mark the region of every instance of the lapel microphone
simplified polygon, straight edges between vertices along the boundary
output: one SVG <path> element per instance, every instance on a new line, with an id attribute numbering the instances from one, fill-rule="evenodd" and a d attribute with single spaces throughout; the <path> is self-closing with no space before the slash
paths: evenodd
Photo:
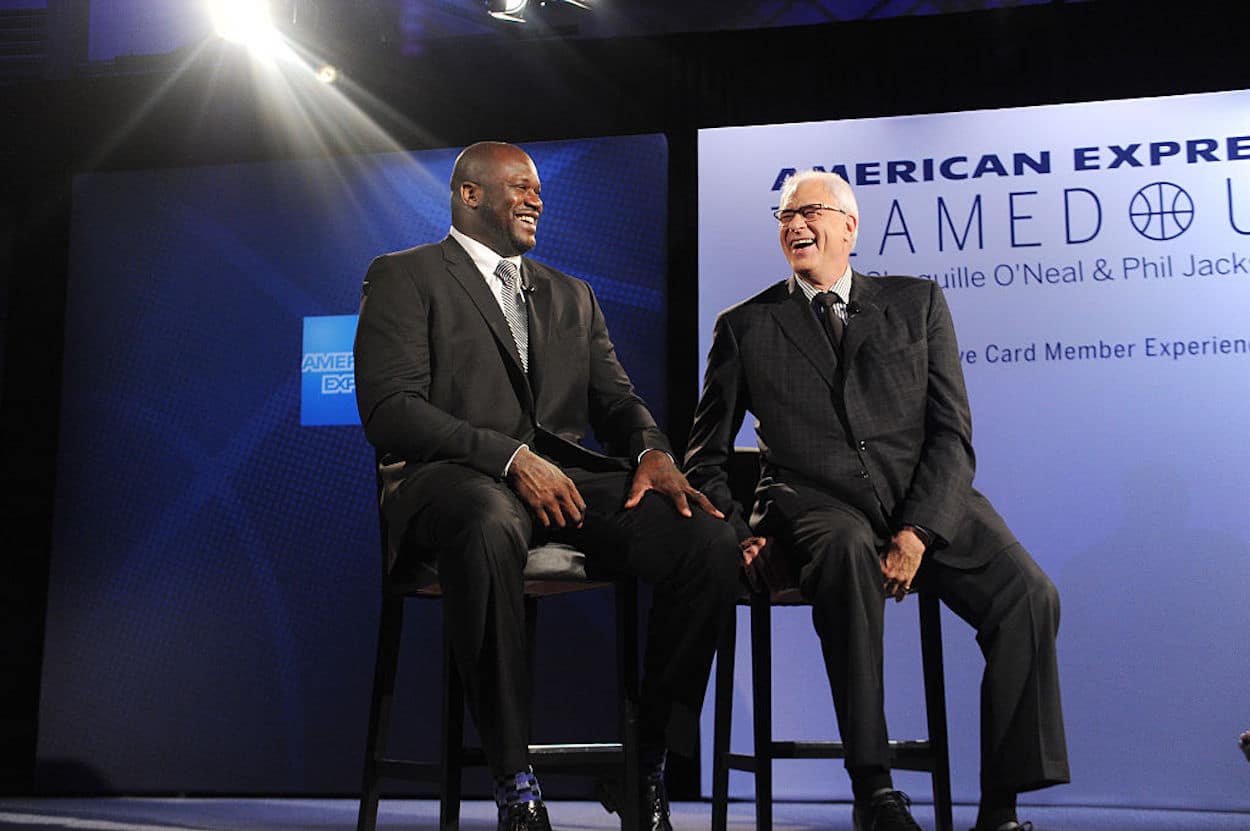
<path id="1" fill-rule="evenodd" d="M 846 313 L 848 318 L 858 314 L 861 312 L 861 306 L 855 301 L 850 301 L 846 306 Z"/>

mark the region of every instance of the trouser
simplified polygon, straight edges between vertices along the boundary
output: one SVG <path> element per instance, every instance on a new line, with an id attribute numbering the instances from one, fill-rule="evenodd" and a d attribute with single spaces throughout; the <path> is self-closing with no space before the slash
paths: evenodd
<path id="1" fill-rule="evenodd" d="M 936 563 L 928 553 L 912 585 L 916 590 L 936 592 L 943 603 L 973 627 L 986 663 L 981 686 L 981 788 L 1019 792 L 1070 781 L 1061 708 L 1055 643 L 1059 620 L 1059 598 L 1054 585 L 1021 545 L 1014 543 L 977 568 L 962 570 Z M 883 636 L 885 603 L 880 558 L 887 545 L 862 514 L 834 501 L 811 506 L 790 519 L 782 540 L 794 558 L 804 596 L 811 601 L 814 626 L 820 639 L 841 736 L 846 748 L 846 767 L 853 772 L 889 771 L 889 752 L 883 693 Z"/>
<path id="2" fill-rule="evenodd" d="M 413 517 L 407 536 L 412 548 L 436 553 L 454 662 L 464 684 L 467 703 L 478 730 L 489 767 L 497 777 L 526 768 L 530 728 L 530 687 L 524 624 L 523 571 L 529 546 L 549 539 L 569 543 L 585 553 L 591 571 L 635 576 L 653 586 L 639 703 L 639 738 L 644 749 L 668 749 L 688 755 L 694 752 L 698 718 L 720 629 L 729 620 L 739 587 L 740 550 L 732 526 L 695 508 L 693 518 L 681 517 L 667 497 L 650 491 L 633 510 L 622 510 L 632 473 L 567 470 L 588 505 L 582 529 L 544 529 L 535 523 L 525 505 L 505 483 L 460 465 L 444 465 L 434 494 Z"/>

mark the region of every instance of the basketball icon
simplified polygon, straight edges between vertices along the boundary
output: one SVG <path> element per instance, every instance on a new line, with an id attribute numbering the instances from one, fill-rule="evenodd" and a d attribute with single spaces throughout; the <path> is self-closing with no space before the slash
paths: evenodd
<path id="1" fill-rule="evenodd" d="M 1129 216 L 1134 228 L 1143 236 L 1151 240 L 1164 241 L 1173 239 L 1184 233 L 1192 225 L 1194 210 L 1192 199 L 1185 190 L 1170 182 L 1154 182 L 1143 187 L 1130 199 Z"/>

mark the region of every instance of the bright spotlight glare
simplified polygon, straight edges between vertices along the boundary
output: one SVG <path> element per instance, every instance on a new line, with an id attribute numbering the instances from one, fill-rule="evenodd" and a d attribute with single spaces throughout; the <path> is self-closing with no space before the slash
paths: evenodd
<path id="1" fill-rule="evenodd" d="M 528 0 L 494 0 L 488 3 L 489 14 L 494 18 L 524 24 L 525 20 L 521 13 L 527 5 Z"/>
<path id="2" fill-rule="evenodd" d="M 339 72 L 337 68 L 330 64 L 322 64 L 315 74 L 318 80 L 326 84 L 333 84 L 338 80 Z"/>
<path id="3" fill-rule="evenodd" d="M 208 0 L 209 11 L 216 31 L 224 39 L 243 44 L 254 50 L 271 53 L 277 50 L 279 42 L 279 35 L 271 20 L 268 9 L 268 4 L 262 0 Z"/>

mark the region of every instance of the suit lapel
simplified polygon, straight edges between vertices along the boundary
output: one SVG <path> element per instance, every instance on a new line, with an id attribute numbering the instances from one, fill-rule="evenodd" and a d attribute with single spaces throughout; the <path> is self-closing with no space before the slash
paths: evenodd
<path id="1" fill-rule="evenodd" d="M 552 294 L 549 276 L 542 267 L 523 258 L 522 273 L 523 282 L 533 288 L 526 295 L 526 304 L 529 317 L 529 371 L 528 382 L 536 400 L 541 388 L 544 366 L 552 321 Z"/>
<path id="2" fill-rule="evenodd" d="M 851 366 L 857 353 L 862 345 L 875 336 L 884 320 L 884 309 L 879 297 L 880 288 L 869 278 L 855 271 L 850 294 L 850 301 L 859 307 L 858 313 L 851 317 L 844 331 L 842 342 L 842 359 L 844 367 Z"/>
<path id="3" fill-rule="evenodd" d="M 508 371 L 519 398 L 529 411 L 534 411 L 533 395 L 521 363 L 511 331 L 495 297 L 470 257 L 454 239 L 448 238 L 443 242 L 443 251 L 448 271 L 469 297 L 485 321 L 508 360 Z"/>
<path id="4" fill-rule="evenodd" d="M 835 377 L 838 361 L 829 340 L 793 275 L 788 284 L 789 297 L 770 309 L 782 332 L 809 361 L 831 387 L 835 386 Z"/>

